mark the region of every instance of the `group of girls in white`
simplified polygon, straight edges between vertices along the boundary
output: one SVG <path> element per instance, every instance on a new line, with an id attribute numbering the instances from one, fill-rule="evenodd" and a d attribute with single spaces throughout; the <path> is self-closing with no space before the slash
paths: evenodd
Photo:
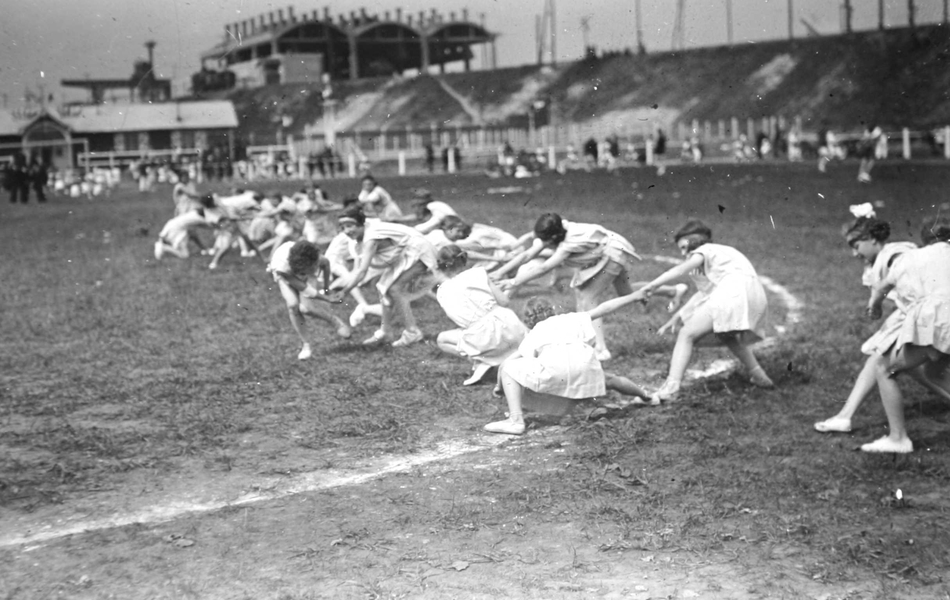
<path id="1" fill-rule="evenodd" d="M 856 219 L 845 229 L 844 236 L 854 255 L 865 262 L 862 284 L 871 289 L 866 312 L 872 321 L 882 318 L 884 299 L 890 300 L 895 307 L 875 333 L 862 345 L 861 350 L 868 357 L 844 405 L 836 415 L 814 424 L 818 432 L 851 432 L 854 414 L 865 398 L 877 387 L 888 420 L 889 434 L 860 447 L 865 452 L 906 453 L 913 452 L 913 444 L 906 431 L 902 393 L 895 379 L 904 372 L 945 400 L 950 401 L 950 242 L 950 220 L 940 217 L 925 220 L 921 230 L 922 248 L 909 241 L 889 242 L 890 228 L 888 223 L 877 218 L 872 205 L 864 204 L 851 207 Z"/>
<path id="2" fill-rule="evenodd" d="M 369 315 L 379 319 L 379 326 L 361 343 L 399 348 L 422 342 L 425 337 L 412 312 L 412 303 L 423 297 L 433 297 L 456 327 L 439 333 L 434 340 L 440 351 L 471 361 L 472 372 L 461 384 L 474 386 L 496 370 L 495 391 L 507 398 L 508 418 L 485 425 L 486 431 L 517 435 L 526 431 L 522 406 L 525 390 L 574 399 L 594 398 L 611 390 L 634 397 L 633 404 L 657 405 L 680 395 L 695 346 L 702 341 L 726 347 L 743 366 L 752 386 L 774 387 L 751 347 L 764 337 L 769 301 L 751 261 L 736 248 L 714 242 L 710 227 L 692 218 L 672 235 L 684 261 L 649 280 L 637 281 L 641 258 L 627 238 L 597 224 L 571 222 L 554 213 L 540 215 L 532 231 L 518 237 L 491 225 L 467 222 L 448 204 L 433 199 L 426 190 L 416 190 L 412 214 L 406 214 L 372 176 L 365 176 L 359 196 L 339 205 L 307 197 L 289 202 L 323 216 L 323 225 L 304 235 L 301 228 L 274 226 L 268 270 L 276 281 L 302 346 L 297 358 L 312 358 L 307 317 L 327 322 L 341 338 L 350 338 Z M 872 289 L 867 314 L 879 319 L 884 297 L 894 297 L 898 307 L 862 349 L 869 357 L 844 407 L 837 415 L 814 426 L 821 432 L 850 431 L 853 412 L 876 384 L 880 391 L 890 425 L 890 435 L 861 447 L 868 452 L 910 452 L 913 447 L 904 425 L 901 395 L 894 378 L 905 371 L 950 400 L 950 225 L 938 223 L 926 229 L 925 249 L 907 242 L 887 243 L 889 227 L 868 213 L 854 223 L 845 235 L 855 254 L 868 262 L 864 283 Z M 647 302 L 654 296 L 665 298 L 672 316 L 657 332 L 676 335 L 667 378 L 659 388 L 649 392 L 626 377 L 604 372 L 602 363 L 612 359 L 602 319 L 633 304 Z M 552 286 L 561 270 L 571 269 L 576 312 L 561 314 L 543 294 L 525 301 L 521 317 L 510 308 L 514 294 Z M 349 294 L 357 303 L 347 322 L 336 315 L 334 307 Z M 163 233 L 162 244 L 187 244 L 187 235 Z M 379 303 L 369 303 L 363 289 L 374 283 Z M 236 238 L 261 239 L 253 227 Z M 256 217 L 282 213 L 279 202 L 273 211 L 257 211 Z M 601 301 L 612 286 L 617 297 Z M 684 303 L 689 287 L 689 280 L 696 292 Z M 185 207 L 183 215 L 205 207 Z"/>

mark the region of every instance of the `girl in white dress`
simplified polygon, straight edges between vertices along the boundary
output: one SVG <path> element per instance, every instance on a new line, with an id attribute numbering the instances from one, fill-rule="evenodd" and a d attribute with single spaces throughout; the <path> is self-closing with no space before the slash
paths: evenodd
<path id="1" fill-rule="evenodd" d="M 423 234 L 427 234 L 442 227 L 443 221 L 448 217 L 458 217 L 457 212 L 447 203 L 433 199 L 431 193 L 425 189 L 418 189 L 413 192 L 416 198 L 413 203 L 414 214 L 405 216 L 399 219 L 389 219 L 404 222 L 416 222 L 414 227 Z"/>
<path id="2" fill-rule="evenodd" d="M 373 268 L 380 274 L 377 284 L 382 306 L 382 326 L 363 344 L 370 345 L 391 341 L 393 337 L 394 320 L 400 316 L 405 328 L 401 336 L 391 343 L 396 347 L 406 346 L 421 341 L 424 335 L 418 327 L 410 306 L 414 289 L 431 289 L 437 262 L 435 249 L 421 233 L 404 225 L 382 221 L 368 222 L 360 206 L 352 206 L 343 212 L 339 219 L 343 232 L 356 242 L 357 265 L 340 292 L 345 295 L 365 281 Z"/>
<path id="3" fill-rule="evenodd" d="M 522 403 L 524 389 L 574 399 L 585 399 L 604 395 L 609 388 L 624 394 L 646 399 L 647 392 L 627 378 L 604 372 L 595 350 L 596 338 L 593 321 L 641 299 L 630 294 L 609 300 L 587 311 L 556 315 L 553 305 L 546 299 L 535 297 L 527 302 L 524 311 L 524 321 L 531 328 L 515 352 L 504 361 L 499 370 L 499 379 L 507 401 L 509 417 L 505 420 L 491 423 L 483 428 L 489 432 L 519 435 L 525 432 Z"/>
<path id="4" fill-rule="evenodd" d="M 403 219 L 403 213 L 389 193 L 377 183 L 373 176 L 367 175 L 362 178 L 361 183 L 362 189 L 357 197 L 366 215 L 370 217 L 375 217 L 385 221 L 398 221 Z"/>
<path id="5" fill-rule="evenodd" d="M 180 258 L 188 258 L 190 254 L 188 245 L 195 231 L 202 228 L 208 228 L 212 226 L 205 217 L 204 206 L 178 215 L 168 221 L 159 233 L 159 238 L 154 245 L 154 257 L 160 261 L 166 252 Z"/>
<path id="6" fill-rule="evenodd" d="M 318 304 L 317 300 L 328 302 L 336 302 L 334 298 L 327 296 L 330 274 L 328 261 L 322 257 L 318 248 L 309 241 L 285 242 L 275 250 L 267 268 L 276 282 L 287 307 L 292 326 L 302 342 L 302 348 L 298 356 L 300 360 L 309 359 L 312 354 L 305 323 L 305 316 L 317 318 L 337 327 L 337 333 L 340 337 L 347 338 L 351 336 L 351 329 L 338 317 Z"/>
<path id="7" fill-rule="evenodd" d="M 852 206 L 852 211 L 858 218 L 845 230 L 845 236 L 854 256 L 862 259 L 866 263 L 861 283 L 869 288 L 881 283 L 903 254 L 918 247 L 912 242 L 887 242 L 891 229 L 887 222 L 877 219 L 871 204 Z M 862 345 L 861 350 L 868 357 L 854 384 L 845 404 L 834 417 L 815 423 L 814 428 L 820 432 L 850 432 L 852 417 L 859 406 L 876 385 L 875 371 L 881 361 L 885 360 L 884 354 L 894 342 L 905 315 L 903 302 L 892 293 L 890 298 L 898 304 L 878 330 Z"/>
<path id="8" fill-rule="evenodd" d="M 551 271 L 561 265 L 576 269 L 570 286 L 575 290 L 577 311 L 587 311 L 596 307 L 602 294 L 612 285 L 620 296 L 632 293 L 631 272 L 635 260 L 641 260 L 631 243 L 622 236 L 599 225 L 565 221 L 558 214 L 548 213 L 541 216 L 535 224 L 530 247 L 518 253 L 502 267 L 493 272 L 493 278 L 498 281 L 504 291 L 509 292 Z M 599 360 L 609 360 L 611 355 L 605 343 L 602 318 L 594 318 L 594 328 L 596 339 L 596 353 Z M 515 271 L 522 265 L 539 257 L 546 250 L 554 250 L 552 254 L 540 264 L 520 271 L 510 280 L 501 279 L 506 275 Z"/>
<path id="9" fill-rule="evenodd" d="M 749 372 L 753 384 L 762 387 L 773 387 L 773 383 L 761 368 L 749 345 L 764 338 L 767 303 L 765 292 L 752 265 L 742 253 L 732 247 L 712 243 L 711 230 L 699 220 L 690 220 L 675 233 L 676 245 L 686 258 L 683 263 L 670 269 L 641 288 L 634 296 L 646 299 L 661 286 L 689 274 L 701 275 L 697 292 L 659 332 L 673 331 L 680 325 L 666 382 L 651 397 L 655 400 L 670 400 L 678 393 L 695 345 L 701 338 L 713 333 L 736 356 Z"/>
<path id="10" fill-rule="evenodd" d="M 526 334 L 527 330 L 516 314 L 507 306 L 508 298 L 490 279 L 484 267 L 468 267 L 466 252 L 453 243 L 438 250 L 438 269 L 448 279 L 440 284 L 436 296 L 441 307 L 458 328 L 441 332 L 437 338 L 438 347 L 444 352 L 472 360 L 474 364 L 472 376 L 464 381 L 462 385 L 472 385 L 479 382 L 492 367 L 499 365 L 516 350 Z"/>
<path id="11" fill-rule="evenodd" d="M 950 395 L 950 221 L 939 220 L 925 226 L 922 235 L 927 246 L 905 253 L 879 284 L 873 287 L 868 306 L 868 316 L 873 319 L 881 318 L 883 300 L 892 289 L 907 302 L 905 313 L 895 340 L 886 353 L 886 360 L 877 365 L 874 373 L 888 420 L 889 434 L 875 441 L 861 446 L 863 452 L 912 453 L 913 446 L 905 427 L 902 393 L 896 382 L 896 375 L 922 367 L 928 379 Z"/>

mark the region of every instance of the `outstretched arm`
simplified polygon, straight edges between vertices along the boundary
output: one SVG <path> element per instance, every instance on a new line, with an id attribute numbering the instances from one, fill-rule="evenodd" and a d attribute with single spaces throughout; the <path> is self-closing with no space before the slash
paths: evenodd
<path id="1" fill-rule="evenodd" d="M 642 302 L 646 300 L 640 291 L 608 300 L 600 304 L 587 312 L 590 316 L 592 320 L 603 317 L 635 302 Z"/>
<path id="2" fill-rule="evenodd" d="M 693 253 L 685 261 L 674 267 L 668 270 L 641 288 L 637 293 L 648 297 L 660 286 L 685 276 L 692 271 L 700 267 L 704 261 L 703 255 Z"/>
<path id="3" fill-rule="evenodd" d="M 535 240 L 530 247 L 519 252 L 504 265 L 500 268 L 494 271 L 492 275 L 496 280 L 514 271 L 523 264 L 537 257 L 544 250 L 544 244 L 539 240 Z"/>

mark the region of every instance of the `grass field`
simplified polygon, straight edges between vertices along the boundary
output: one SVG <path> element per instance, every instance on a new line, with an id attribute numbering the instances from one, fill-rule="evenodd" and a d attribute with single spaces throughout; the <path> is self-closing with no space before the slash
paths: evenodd
<path id="1" fill-rule="evenodd" d="M 945 202 L 950 166 L 891 162 L 877 166 L 873 184 L 860 186 L 849 163 L 819 175 L 812 165 L 775 164 L 674 167 L 663 177 L 638 169 L 499 182 L 472 175 L 383 180 L 397 201 L 422 185 L 470 219 L 523 233 L 543 211 L 604 225 L 627 236 L 643 255 L 677 255 L 669 234 L 690 216 L 710 224 L 716 240 L 736 247 L 804 304 L 803 314 L 759 358 L 778 388 L 763 392 L 735 373 L 695 384 L 678 402 L 653 409 L 614 410 L 595 421 L 582 409 L 563 419 L 536 417 L 529 425 L 546 443 L 531 443 L 532 436 L 509 442 L 513 459 L 484 468 L 443 472 L 437 489 L 418 472 L 389 478 L 362 493 L 321 492 L 302 499 L 329 512 L 298 527 L 273 517 L 268 527 L 226 535 L 230 550 L 171 556 L 153 529 L 134 526 L 42 544 L 0 548 L 0 598 L 80 597 L 85 598 L 592 597 L 634 589 L 629 569 L 612 575 L 596 595 L 587 587 L 549 587 L 550 580 L 591 581 L 592 572 L 671 555 L 670 568 L 728 565 L 746 596 L 711 582 L 701 597 L 950 598 L 950 407 L 904 380 L 913 455 L 873 457 L 853 450 L 883 434 L 887 423 L 876 394 L 861 408 L 852 435 L 818 435 L 811 424 L 838 411 L 864 359 L 858 347 L 877 325 L 865 320 L 861 267 L 839 234 L 850 204 L 873 201 L 893 227 L 892 240 L 919 240 L 919 222 Z M 0 206 L 0 527 L 12 531 L 22 523 L 67 518 L 71 509 L 122 493 L 124 508 L 161 489 L 210 486 L 241 474 L 294 474 L 338 468 L 374 457 L 419 453 L 441 442 L 474 437 L 504 409 L 485 386 L 462 388 L 469 364 L 439 353 L 433 337 L 451 324 L 431 299 L 415 308 L 428 343 L 401 349 L 366 349 L 315 324 L 314 359 L 303 363 L 279 295 L 259 260 L 228 255 L 218 271 L 207 271 L 207 258 L 153 260 L 152 242 L 172 211 L 170 189 L 140 196 L 128 186 L 107 199 Z M 607 370 L 628 374 L 651 388 L 661 383 L 673 342 L 652 333 L 668 317 L 658 305 L 631 308 L 607 320 L 608 341 L 615 356 Z M 485 558 L 482 578 L 460 573 L 456 584 L 405 584 L 406 577 L 438 561 L 408 538 L 414 530 L 437 540 L 446 551 L 466 549 Z M 557 570 L 543 557 L 548 544 L 570 546 L 574 556 Z M 335 199 L 357 192 L 357 182 L 337 179 L 324 185 Z M 773 322 L 785 325 L 786 307 L 770 295 Z M 504 545 L 521 544 L 540 552 L 533 562 Z M 644 280 L 667 268 L 649 259 L 641 265 Z M 717 350 L 701 349 L 697 367 L 721 356 Z M 509 184 L 523 189 L 506 195 L 488 191 Z M 745 585 L 750 572 L 776 575 Z M 240 517 L 226 510 L 213 517 L 223 523 Z M 375 326 L 367 322 L 353 338 L 364 339 Z M 795 595 L 809 581 L 809 595 Z"/>

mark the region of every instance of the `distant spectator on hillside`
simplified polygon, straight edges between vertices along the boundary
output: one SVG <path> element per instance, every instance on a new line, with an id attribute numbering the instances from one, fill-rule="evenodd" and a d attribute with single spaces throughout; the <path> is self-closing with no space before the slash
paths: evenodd
<path id="1" fill-rule="evenodd" d="M 665 166 L 664 162 L 666 150 L 667 139 L 662 128 L 658 128 L 653 143 L 653 159 L 657 169 L 657 175 L 663 175 L 665 172 Z"/>
<path id="2" fill-rule="evenodd" d="M 857 178 L 859 182 L 866 183 L 871 181 L 870 171 L 873 167 L 875 160 L 875 154 L 879 139 L 883 134 L 881 128 L 875 125 L 868 124 L 858 144 L 858 153 L 860 160 L 859 170 Z"/>
<path id="3" fill-rule="evenodd" d="M 797 128 L 793 127 L 788 133 L 787 142 L 787 157 L 790 162 L 797 162 L 802 160 L 801 139 L 800 133 Z"/>
<path id="4" fill-rule="evenodd" d="M 425 155 L 426 167 L 429 173 L 434 172 L 435 156 L 435 151 L 431 143 L 425 145 Z"/>
<path id="5" fill-rule="evenodd" d="M 778 158 L 787 154 L 787 144 L 784 132 L 780 126 L 776 126 L 776 128 L 772 140 L 773 155 Z"/>
<path id="6" fill-rule="evenodd" d="M 598 159 L 599 149 L 597 140 L 592 137 L 585 142 L 583 149 L 584 159 L 588 166 L 588 171 L 593 166 L 598 165 Z"/>
<path id="7" fill-rule="evenodd" d="M 818 148 L 819 157 L 818 168 L 820 172 L 825 172 L 828 164 L 832 160 L 836 159 L 840 160 L 845 158 L 845 152 L 838 142 L 837 137 L 831 130 L 823 130 L 819 135 L 819 150 Z"/>
<path id="8" fill-rule="evenodd" d="M 767 134 L 761 130 L 756 134 L 755 145 L 756 152 L 759 159 L 764 159 L 770 157 L 772 153 L 772 145 Z"/>

